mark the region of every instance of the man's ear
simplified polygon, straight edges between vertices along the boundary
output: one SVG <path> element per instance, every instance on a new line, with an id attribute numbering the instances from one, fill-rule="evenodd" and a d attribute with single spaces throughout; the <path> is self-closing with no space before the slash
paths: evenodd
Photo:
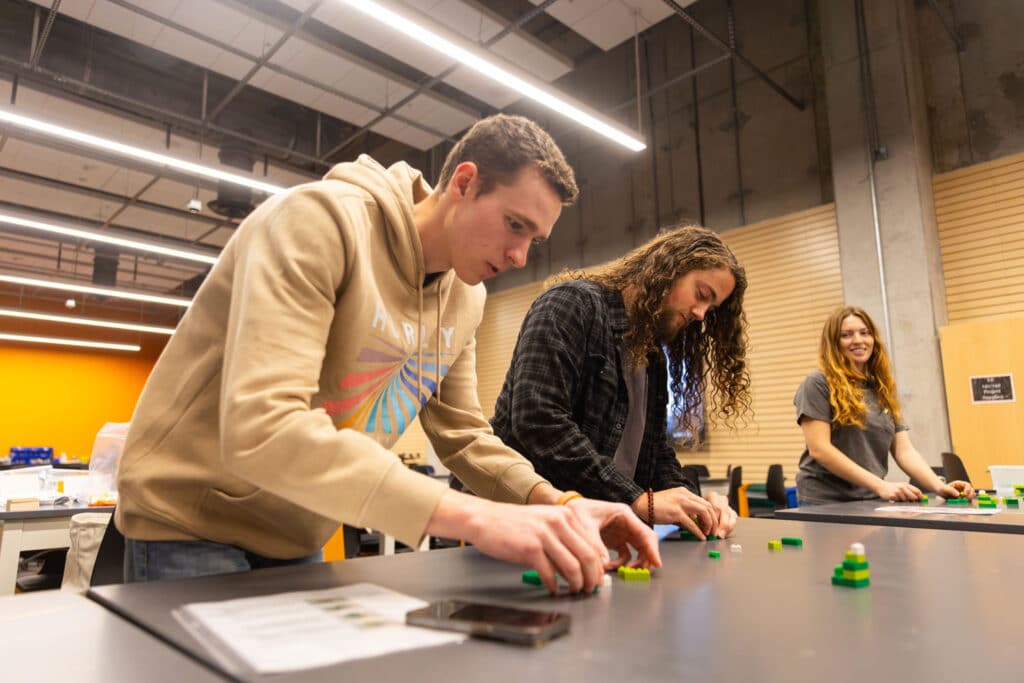
<path id="1" fill-rule="evenodd" d="M 447 191 L 452 199 L 456 201 L 463 199 L 470 195 L 478 179 L 478 168 L 474 162 L 467 161 L 459 164 L 455 169 L 448 186 Z"/>

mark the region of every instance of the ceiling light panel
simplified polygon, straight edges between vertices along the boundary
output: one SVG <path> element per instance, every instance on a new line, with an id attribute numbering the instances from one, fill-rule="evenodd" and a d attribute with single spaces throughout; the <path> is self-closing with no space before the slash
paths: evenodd
<path id="1" fill-rule="evenodd" d="M 201 164 L 215 171 L 241 175 L 237 169 L 221 164 L 217 156 L 218 149 L 210 145 L 202 145 L 203 157 L 197 160 L 200 147 L 198 142 L 182 136 L 171 135 L 170 146 L 166 148 L 166 130 L 162 127 L 151 126 L 95 108 L 43 93 L 23 85 L 18 88 L 17 106 L 10 107 L 4 102 L 0 103 L 0 110 L 131 146 L 156 154 L 168 156 L 188 162 Z M 292 178 L 301 177 L 270 163 L 267 177 L 262 177 L 262 164 L 256 173 L 250 174 L 255 181 L 288 187 Z M 96 167 L 97 180 L 90 175 L 90 182 L 103 182 L 122 170 L 122 165 L 115 165 L 105 160 L 89 159 L 88 168 Z M 128 188 L 132 194 L 161 169 L 148 163 L 146 169 L 133 171 L 137 174 Z M 49 175 L 73 182 L 80 182 L 68 174 Z M 8 133 L 16 139 L 21 132 L 19 128 L 10 126 Z M 124 195 L 124 189 L 109 189 Z M 53 136 L 45 135 L 47 139 L 54 140 Z"/>
<path id="2" fill-rule="evenodd" d="M 97 342 L 64 338 L 0 333 L 0 341 L 52 345 L 77 347 L 136 352 L 140 351 L 140 346 L 132 344 L 122 344 L 103 342 Z"/>
<path id="3" fill-rule="evenodd" d="M 0 261 L 0 270 L 6 274 L 29 278 L 42 278 L 52 280 L 74 280 L 76 273 L 91 273 L 92 253 L 85 251 L 77 252 L 65 247 L 60 270 L 55 269 L 57 247 L 51 242 L 47 244 L 37 239 L 34 246 L 20 236 L 4 235 L 5 258 Z M 149 292 L 158 295 L 180 285 L 182 281 L 193 278 L 199 271 L 167 267 L 141 261 L 136 270 L 133 258 L 122 257 L 119 261 L 117 283 L 141 292 Z M 17 295 L 20 285 L 15 283 L 0 282 L 0 290 Z"/>
<path id="4" fill-rule="evenodd" d="M 605 118 L 594 110 L 547 86 L 517 67 L 493 55 L 484 55 L 482 50 L 437 23 L 427 16 L 418 13 L 395 0 L 335 0 L 344 3 L 354 11 L 362 12 L 384 26 L 427 48 L 452 57 L 464 65 L 582 126 L 633 151 L 646 149 L 646 144 L 628 129 Z"/>
<path id="5" fill-rule="evenodd" d="M 0 307 L 0 317 L 5 317 L 34 320 L 91 327 L 97 327 L 109 329 L 117 329 L 154 334 L 169 335 L 173 334 L 175 328 L 160 326 L 145 325 L 114 320 L 55 314 L 29 310 Z"/>
<path id="6" fill-rule="evenodd" d="M 482 44 L 506 28 L 510 21 L 476 2 L 461 0 L 424 0 L 424 6 L 420 9 L 420 2 L 411 4 L 450 29 L 475 43 Z M 503 57 L 541 80 L 551 82 L 570 72 L 574 66 L 571 61 L 520 28 L 506 35 L 487 49 L 491 52 Z"/>
<path id="7" fill-rule="evenodd" d="M 73 225 L 37 220 L 33 218 L 0 211 L 0 228 L 11 228 L 33 231 L 48 235 L 62 236 L 72 240 L 86 243 L 109 245 L 114 248 L 149 254 L 154 254 L 158 257 L 166 257 L 191 261 L 212 265 L 217 262 L 217 257 L 209 252 L 167 244 L 160 244 L 152 240 L 142 240 L 124 235 L 113 234 L 108 231 L 99 231 Z"/>
<path id="8" fill-rule="evenodd" d="M 673 14 L 673 10 L 662 0 L 574 0 L 570 2 L 555 2 L 544 11 L 589 41 L 607 51 L 632 38 L 637 30 L 643 31 Z M 675 0 L 680 7 L 686 7 L 696 0 Z M 533 5 L 540 5 L 543 0 L 529 0 Z"/>
<path id="9" fill-rule="evenodd" d="M 0 273 L 0 282 L 28 288 L 40 288 L 110 297 L 134 301 L 140 301 L 183 308 L 191 306 L 191 300 L 183 297 L 167 296 L 138 291 L 133 291 L 121 288 L 97 287 L 85 283 L 62 279 L 37 278 L 6 273 Z"/>
<path id="10" fill-rule="evenodd" d="M 328 0 L 313 14 L 316 19 L 349 36 L 376 47 L 386 44 L 388 54 L 434 77 L 457 63 L 449 57 L 409 40 L 390 38 L 378 22 L 336 0 Z M 481 12 L 478 6 L 458 0 L 424 0 L 405 4 L 471 41 L 486 40 L 505 27 L 507 23 L 489 12 Z M 511 61 L 538 78 L 549 82 L 569 71 L 572 67 L 560 55 L 536 41 L 527 38 L 510 35 L 495 45 L 494 54 L 512 54 Z M 496 108 L 505 108 L 520 98 L 515 93 L 468 69 L 460 68 L 444 78 L 445 82 Z M 297 10 L 303 11 L 311 4 L 311 0 L 281 0 Z"/>
<path id="11" fill-rule="evenodd" d="M 414 91 L 416 84 L 384 75 L 380 69 L 337 54 L 337 48 L 333 46 L 322 46 L 309 41 L 292 38 L 271 58 L 270 63 L 294 73 L 299 73 L 325 85 L 330 90 L 317 92 L 314 98 L 308 94 L 303 98 L 291 98 L 357 125 L 364 125 L 379 114 Z M 479 118 L 479 113 L 460 106 L 431 92 L 426 92 L 416 96 L 427 101 L 425 107 L 435 112 L 432 118 L 409 117 L 429 127 L 451 136 L 464 130 Z M 442 140 L 419 128 L 403 123 L 400 128 L 409 130 L 412 137 L 401 136 L 396 139 L 421 149 L 428 149 Z M 338 112 L 323 107 L 328 101 L 322 96 L 332 91 L 350 94 L 355 99 L 373 105 L 378 111 L 366 109 L 355 103 Z M 258 87 L 272 76 L 286 78 L 283 74 L 265 69 L 252 82 Z M 348 110 L 356 109 L 366 116 L 349 115 Z"/>

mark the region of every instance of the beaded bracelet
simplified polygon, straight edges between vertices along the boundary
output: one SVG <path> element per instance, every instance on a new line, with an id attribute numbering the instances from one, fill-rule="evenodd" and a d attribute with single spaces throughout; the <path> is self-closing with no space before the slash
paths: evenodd
<path id="1" fill-rule="evenodd" d="M 648 502 L 648 523 L 652 528 L 654 525 L 654 510 L 653 493 L 652 488 L 648 487 L 646 491 Z"/>

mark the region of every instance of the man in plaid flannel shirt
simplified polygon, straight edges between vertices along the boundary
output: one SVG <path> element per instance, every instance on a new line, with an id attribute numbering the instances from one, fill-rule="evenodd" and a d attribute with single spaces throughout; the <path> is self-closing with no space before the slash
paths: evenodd
<path id="1" fill-rule="evenodd" d="M 491 422 L 497 436 L 531 460 L 539 473 L 561 489 L 574 489 L 590 497 L 629 504 L 648 523 L 678 524 L 702 538 L 706 533 L 725 538 L 737 524 L 726 498 L 713 492 L 701 498 L 697 482 L 685 474 L 667 437 L 668 376 L 685 425 L 693 425 L 702 409 L 701 397 L 708 382 L 714 389 L 716 416 L 729 421 L 749 407 L 749 376 L 745 366 L 746 340 L 742 301 L 746 286 L 746 272 L 716 234 L 698 226 L 671 229 L 623 257 L 596 269 L 564 273 L 551 279 L 556 282 L 535 300 L 524 320 L 511 364 Z"/>

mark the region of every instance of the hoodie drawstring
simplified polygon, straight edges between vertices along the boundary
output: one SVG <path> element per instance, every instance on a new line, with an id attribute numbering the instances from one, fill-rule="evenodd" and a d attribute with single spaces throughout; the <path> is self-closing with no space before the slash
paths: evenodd
<path id="1" fill-rule="evenodd" d="M 441 378 L 440 374 L 441 354 L 440 348 L 441 342 L 441 309 L 442 299 L 441 292 L 443 281 L 438 283 L 436 321 L 436 333 L 435 337 L 436 349 L 435 383 L 438 402 L 441 403 Z"/>
<path id="2" fill-rule="evenodd" d="M 423 292 L 422 277 L 421 282 L 417 287 L 418 299 L 416 335 L 417 353 L 417 399 L 422 407 L 425 402 L 422 396 L 422 334 Z"/>

